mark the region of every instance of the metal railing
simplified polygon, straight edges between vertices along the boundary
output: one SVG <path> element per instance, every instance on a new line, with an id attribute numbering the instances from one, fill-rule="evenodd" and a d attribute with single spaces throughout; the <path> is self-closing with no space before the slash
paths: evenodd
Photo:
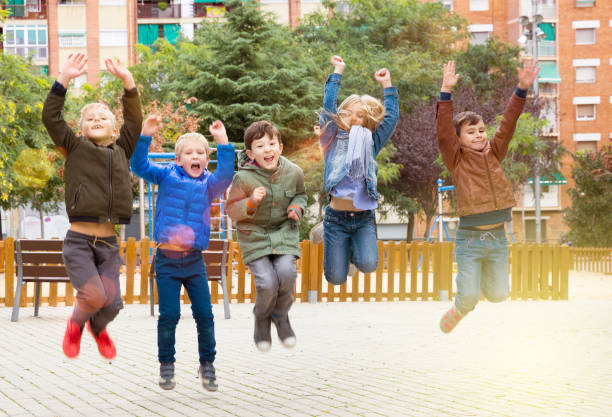
<path id="1" fill-rule="evenodd" d="M 14 5 L 10 5 L 0 2 L 0 8 L 7 10 L 9 13 L 8 19 L 47 19 L 47 4 L 46 0 L 38 4 Z"/>

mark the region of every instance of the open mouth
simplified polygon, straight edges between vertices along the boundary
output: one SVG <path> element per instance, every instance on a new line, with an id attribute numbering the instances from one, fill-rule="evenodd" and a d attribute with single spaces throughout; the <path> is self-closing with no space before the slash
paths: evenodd
<path id="1" fill-rule="evenodd" d="M 190 165 L 190 166 L 193 171 L 197 171 L 200 170 L 201 164 L 199 162 L 195 162 Z"/>
<path id="2" fill-rule="evenodd" d="M 270 157 L 266 157 L 265 156 L 264 161 L 266 164 L 270 164 L 274 162 L 274 157 L 272 156 Z"/>

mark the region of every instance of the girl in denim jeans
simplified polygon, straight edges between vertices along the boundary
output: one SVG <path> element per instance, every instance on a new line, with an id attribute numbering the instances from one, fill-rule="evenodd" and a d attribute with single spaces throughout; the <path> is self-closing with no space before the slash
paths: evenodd
<path id="1" fill-rule="evenodd" d="M 324 179 L 326 192 L 330 199 L 330 204 L 326 209 L 323 226 L 324 233 L 324 271 L 326 279 L 332 284 L 339 285 L 346 281 L 350 262 L 363 272 L 368 273 L 376 270 L 378 259 L 374 210 L 377 206 L 377 169 L 376 156 L 391 136 L 399 119 L 398 91 L 391 83 L 390 72 L 385 68 L 378 70 L 375 74 L 375 78 L 384 88 L 384 106 L 379 100 L 367 95 L 349 95 L 337 109 L 337 97 L 345 64 L 341 57 L 335 56 L 330 59 L 335 71 L 328 77 L 325 88 L 323 109 L 319 119 L 321 145 L 324 151 L 325 167 Z"/>

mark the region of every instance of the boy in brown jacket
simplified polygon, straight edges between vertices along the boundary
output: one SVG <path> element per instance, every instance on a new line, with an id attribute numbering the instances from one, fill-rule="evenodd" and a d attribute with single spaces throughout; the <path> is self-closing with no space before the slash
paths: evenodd
<path id="1" fill-rule="evenodd" d="M 506 299 L 509 291 L 508 274 L 508 242 L 505 235 L 504 222 L 511 221 L 511 208 L 516 204 L 512 190 L 501 166 L 525 102 L 527 91 L 537 76 L 539 68 L 534 60 L 527 60 L 522 68 L 517 68 L 519 83 L 506 108 L 500 125 L 492 139 L 488 140 L 485 126 L 481 116 L 471 111 L 462 112 L 453 118 L 453 104 L 451 98 L 451 90 L 456 85 L 459 75 L 455 73 L 455 62 L 450 60 L 444 67 L 444 77 L 437 108 L 437 122 L 438 142 L 443 161 L 452 174 L 457 196 L 457 210 L 460 220 L 455 241 L 455 254 L 458 271 L 456 279 L 457 291 L 454 304 L 443 316 L 440 322 L 441 331 L 449 333 L 463 317 L 474 308 L 482 293 L 490 302 L 500 302 Z"/>
<path id="2" fill-rule="evenodd" d="M 68 321 L 63 341 L 63 351 L 68 358 L 75 358 L 79 353 L 82 330 L 86 326 L 96 341 L 100 354 L 107 359 L 113 359 L 116 355 L 116 348 L 106 329 L 107 324 L 114 319 L 123 306 L 119 281 L 119 270 L 121 263 L 114 225 L 129 223 L 132 213 L 132 193 L 129 166 L 130 157 L 139 138 L 142 125 L 141 103 L 131 72 L 119 62 L 108 59 L 104 62 L 108 71 L 123 82 L 125 91 L 122 99 L 124 123 L 119 132 L 119 137 L 115 136 L 115 117 L 107 106 L 101 103 L 90 103 L 82 108 L 78 136 L 61 117 L 68 86 L 71 80 L 85 73 L 87 60 L 84 54 L 78 53 L 69 56 L 45 101 L 42 113 L 42 121 L 55 144 L 66 156 L 64 176 L 66 209 L 71 225 L 63 244 L 64 263 L 71 282 L 77 291 L 76 303 L 72 314 Z"/>

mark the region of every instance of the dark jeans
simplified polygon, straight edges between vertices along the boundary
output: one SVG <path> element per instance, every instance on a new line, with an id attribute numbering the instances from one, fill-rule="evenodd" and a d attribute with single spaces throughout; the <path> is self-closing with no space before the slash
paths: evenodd
<path id="1" fill-rule="evenodd" d="M 378 252 L 374 210 L 370 210 L 358 212 L 346 211 L 337 211 L 328 206 L 325 213 L 324 222 L 324 274 L 329 283 L 336 285 L 343 284 L 347 279 L 349 263 L 351 261 L 361 272 L 368 273 L 376 271 L 378 260 Z"/>
<path id="2" fill-rule="evenodd" d="M 77 292 L 75 305 L 71 319 L 82 328 L 88 319 L 91 323 L 92 331 L 98 335 L 114 318 L 123 307 L 119 281 L 119 273 L 121 262 L 117 240 L 115 236 L 100 238 L 68 230 L 63 245 L 63 257 L 65 266 L 71 282 Z"/>
<path id="3" fill-rule="evenodd" d="M 200 251 L 192 251 L 184 256 L 179 252 L 175 252 L 158 249 L 156 253 L 155 267 L 159 301 L 158 340 L 158 358 L 160 362 L 175 362 L 175 330 L 180 317 L 180 296 L 181 286 L 184 286 L 191 301 L 192 314 L 196 322 L 198 338 L 199 359 L 201 364 L 207 361 L 213 362 L 216 354 L 215 347 L 214 322 L 210 295 L 203 257 Z"/>

